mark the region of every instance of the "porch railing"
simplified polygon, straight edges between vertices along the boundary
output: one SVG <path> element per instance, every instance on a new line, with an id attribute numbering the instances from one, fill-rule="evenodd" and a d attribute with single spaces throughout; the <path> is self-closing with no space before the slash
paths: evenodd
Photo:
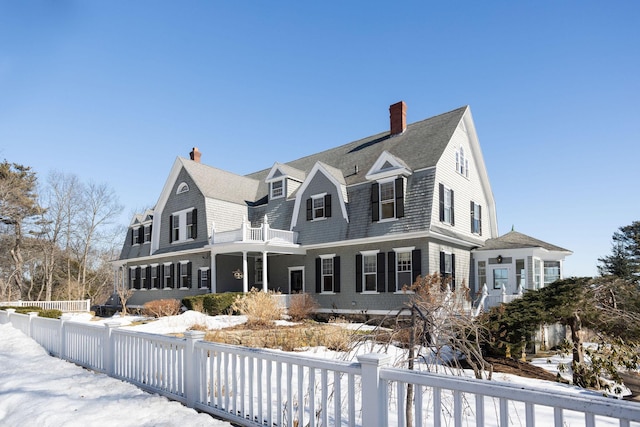
<path id="1" fill-rule="evenodd" d="M 216 244 L 238 242 L 270 242 L 293 245 L 297 243 L 298 232 L 271 228 L 268 224 L 266 216 L 261 227 L 251 227 L 249 222 L 245 219 L 242 224 L 240 229 L 221 232 L 216 232 L 214 223 L 210 244 Z"/>
<path id="2" fill-rule="evenodd" d="M 364 426 L 368 427 L 405 426 L 407 386 L 413 385 L 412 417 L 414 426 L 466 425 L 481 426 L 489 425 L 564 426 L 568 425 L 640 427 L 639 404 L 593 395 L 557 393 L 510 384 L 389 367 L 390 356 L 382 354 L 359 355 L 356 361 L 344 362 L 287 354 L 282 352 L 233 346 L 202 341 L 205 332 L 187 331 L 184 338 L 169 337 L 120 329 L 114 324 L 95 326 L 64 320 L 45 319 L 0 309 L 0 324 L 9 323 L 23 331 L 54 355 L 120 379 L 243 426 Z"/>

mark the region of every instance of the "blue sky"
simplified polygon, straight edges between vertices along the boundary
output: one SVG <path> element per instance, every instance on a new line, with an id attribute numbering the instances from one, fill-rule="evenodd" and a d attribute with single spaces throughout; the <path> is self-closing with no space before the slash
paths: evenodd
<path id="1" fill-rule="evenodd" d="M 565 264 L 566 275 L 596 275 L 597 258 L 610 253 L 611 235 L 619 227 L 640 219 L 638 108 L 640 87 L 640 3 L 635 1 L 438 2 L 338 1 L 309 2 L 297 1 L 22 1 L 0 0 L 0 159 L 32 166 L 43 181 L 52 169 L 78 175 L 83 181 L 106 182 L 116 191 L 126 209 L 121 221 L 126 225 L 133 211 L 154 205 L 176 156 L 187 156 L 193 146 L 199 147 L 207 164 L 243 175 L 387 130 L 389 105 L 402 99 L 407 103 L 409 124 L 465 105 L 471 106 L 497 206 L 500 234 L 515 230 L 574 251 Z"/>

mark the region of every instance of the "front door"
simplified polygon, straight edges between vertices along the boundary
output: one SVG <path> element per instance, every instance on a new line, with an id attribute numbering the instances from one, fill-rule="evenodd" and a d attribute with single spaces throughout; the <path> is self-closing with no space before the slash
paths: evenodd
<path id="1" fill-rule="evenodd" d="M 293 294 L 302 293 L 304 290 L 304 270 L 301 268 L 297 268 L 293 269 L 290 269 L 290 293 Z"/>

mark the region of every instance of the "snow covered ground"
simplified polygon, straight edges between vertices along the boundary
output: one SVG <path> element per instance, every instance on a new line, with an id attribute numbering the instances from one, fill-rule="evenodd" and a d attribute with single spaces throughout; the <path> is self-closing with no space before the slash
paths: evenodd
<path id="1" fill-rule="evenodd" d="M 76 366 L 50 356 L 36 343 L 8 325 L 0 325 L 0 426 L 36 425 L 41 426 L 82 426 L 107 425 L 130 426 L 228 426 L 229 424 L 198 413 L 166 398 L 144 392 L 132 385 Z M 138 325 L 136 317 L 115 317 L 99 321 L 120 322 L 122 328 L 133 329 L 143 332 L 163 334 L 183 332 L 196 324 L 211 329 L 219 329 L 245 322 L 245 316 L 220 316 L 212 317 L 193 311 L 189 311 L 179 316 L 170 316 Z M 506 374 L 494 374 L 494 381 L 544 389 L 547 393 L 562 394 L 597 395 L 594 392 L 559 383 L 534 380 Z M 338 359 L 354 358 L 356 353 L 364 353 L 381 349 L 365 346 L 348 355 L 319 348 L 312 348 L 300 353 L 308 356 Z M 569 365 L 568 360 L 559 355 L 551 358 L 535 360 L 535 364 L 553 372 L 561 361 Z M 90 315 L 76 315 L 73 321 L 91 321 Z M 403 357 L 401 350 L 390 348 L 395 351 L 394 360 Z"/>

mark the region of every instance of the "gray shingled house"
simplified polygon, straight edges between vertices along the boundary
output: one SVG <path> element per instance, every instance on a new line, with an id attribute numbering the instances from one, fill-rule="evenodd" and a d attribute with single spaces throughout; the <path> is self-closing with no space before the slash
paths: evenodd
<path id="1" fill-rule="evenodd" d="M 211 292 L 247 291 L 253 287 L 290 294 L 302 292 L 312 294 L 325 312 L 382 314 L 402 307 L 408 296 L 402 288 L 411 284 L 417 276 L 435 272 L 450 278 L 453 287 L 470 286 L 473 295 L 479 288 L 472 252 L 498 236 L 494 199 L 470 109 L 466 106 L 407 126 L 405 102 L 390 106 L 390 130 L 286 163 L 274 163 L 272 167 L 243 176 L 202 164 L 200 151 L 195 147 L 188 158 L 177 157 L 154 208 L 133 218 L 119 259 L 113 263 L 118 285 L 137 290 L 128 303 L 138 305 L 153 299 L 182 297 Z"/>

